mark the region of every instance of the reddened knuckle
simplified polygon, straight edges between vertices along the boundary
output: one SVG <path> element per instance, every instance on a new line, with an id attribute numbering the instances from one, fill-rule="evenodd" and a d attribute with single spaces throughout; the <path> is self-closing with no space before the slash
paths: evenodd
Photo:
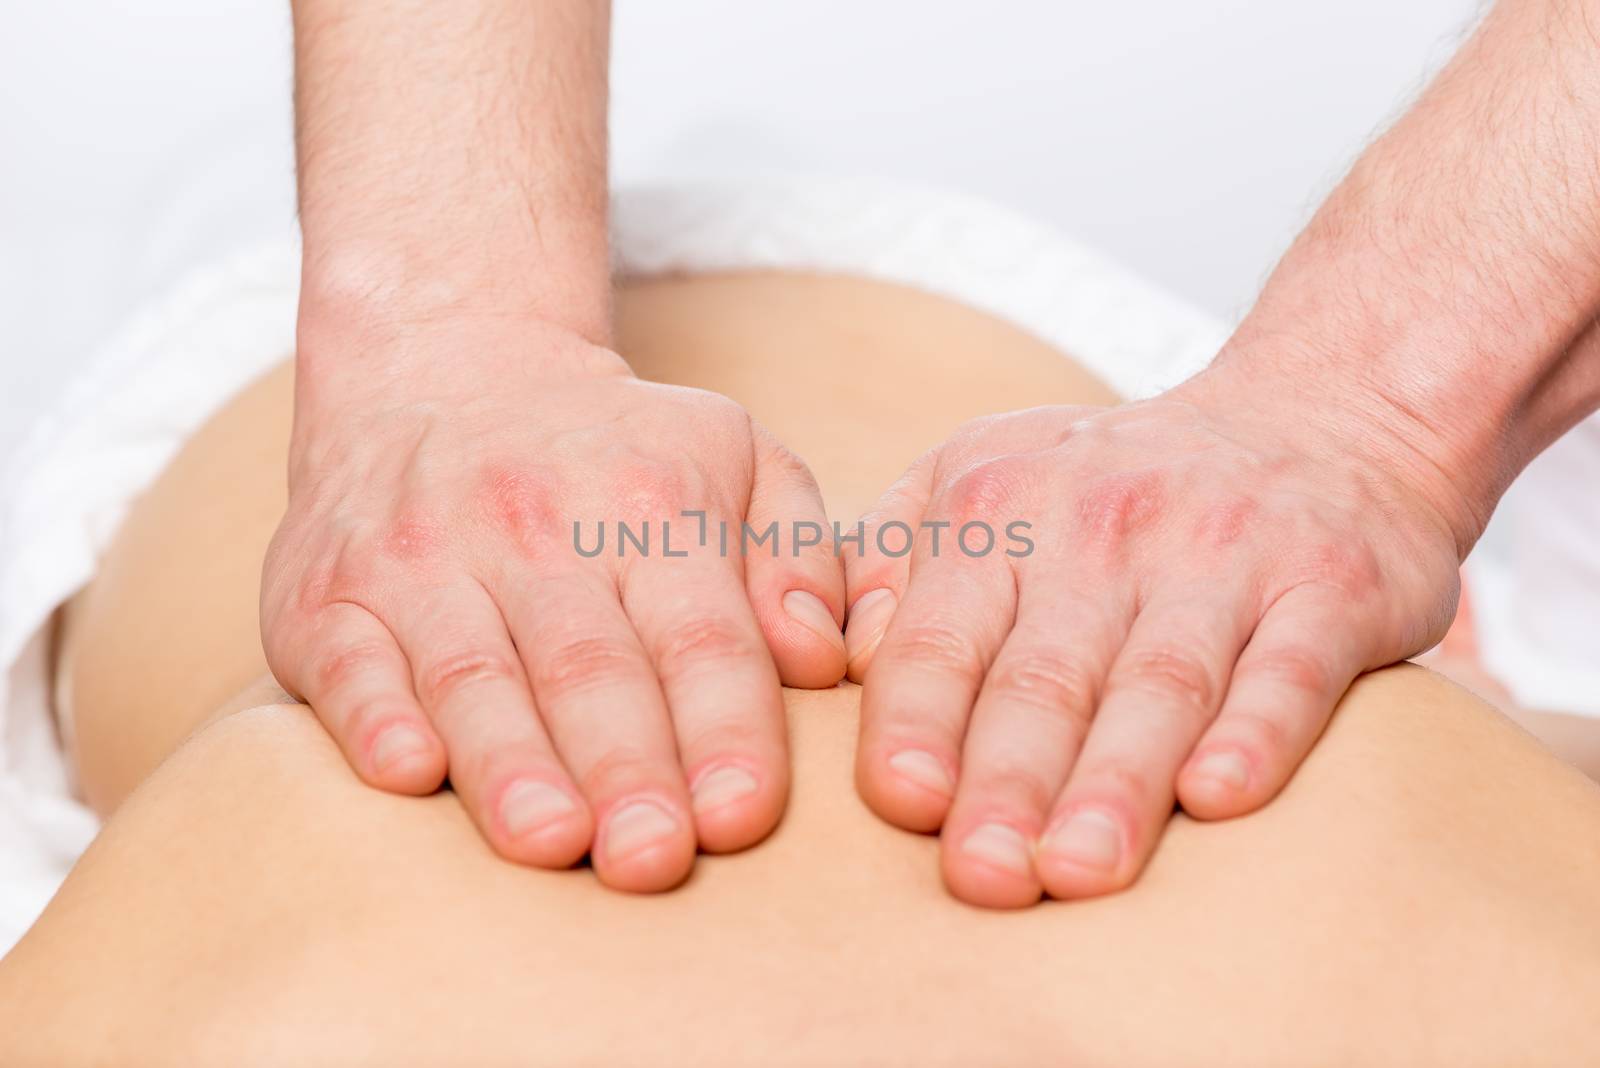
<path id="1" fill-rule="evenodd" d="M 1214 548 L 1221 548 L 1233 544 L 1255 527 L 1260 511 L 1260 504 L 1254 498 L 1240 496 L 1224 498 L 1203 508 L 1196 531 L 1197 539 L 1201 544 Z"/>
<path id="2" fill-rule="evenodd" d="M 1210 709 L 1216 696 L 1217 688 L 1212 671 L 1200 656 L 1172 646 L 1158 646 L 1135 651 L 1129 655 L 1121 680 L 1124 686 L 1138 693 L 1169 701 L 1184 709 L 1198 712 Z"/>
<path id="3" fill-rule="evenodd" d="M 1376 555 L 1369 546 L 1357 543 L 1343 543 L 1330 540 L 1314 543 L 1305 553 L 1301 561 L 1297 577 L 1301 583 L 1328 587 L 1354 600 L 1364 599 L 1377 591 L 1381 584 L 1381 568 Z"/>
<path id="4" fill-rule="evenodd" d="M 419 696 L 429 705 L 436 705 L 469 688 L 488 682 L 514 680 L 518 674 L 516 666 L 503 656 L 481 651 L 467 651 L 444 655 L 425 663 L 418 675 Z"/>
<path id="5" fill-rule="evenodd" d="M 1028 480 L 1027 468 L 1017 457 L 999 457 L 980 461 L 971 465 L 952 480 L 946 494 L 946 508 L 953 522 L 959 525 L 971 522 L 1004 522 L 1010 519 L 1016 503 L 1025 492 Z"/>
<path id="6" fill-rule="evenodd" d="M 623 677 L 630 677 L 637 673 L 639 657 L 635 649 L 623 639 L 606 636 L 585 636 L 570 638 L 553 644 L 546 654 L 536 661 L 531 675 L 535 691 L 552 699 L 610 684 Z"/>
<path id="7" fill-rule="evenodd" d="M 561 533 L 560 509 L 558 505 L 559 489 L 548 476 L 528 469 L 499 465 L 488 465 L 481 472 L 477 488 L 479 505 L 495 527 L 514 544 L 525 550 L 534 550 L 546 545 Z"/>
<path id="8" fill-rule="evenodd" d="M 1092 542 L 1106 544 L 1120 543 L 1155 521 L 1165 506 L 1164 486 L 1160 475 L 1155 472 L 1143 471 L 1102 477 L 1091 483 L 1079 497 L 1077 508 L 1080 531 Z"/>

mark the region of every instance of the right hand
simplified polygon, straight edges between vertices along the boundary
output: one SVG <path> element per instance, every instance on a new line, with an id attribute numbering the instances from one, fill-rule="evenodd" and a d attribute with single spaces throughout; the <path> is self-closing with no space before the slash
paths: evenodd
<path id="1" fill-rule="evenodd" d="M 640 381 L 616 354 L 547 323 L 452 320 L 381 338 L 301 334 L 288 508 L 265 558 L 261 626 L 268 660 L 280 684 L 311 704 L 362 779 L 384 789 L 417 795 L 435 790 L 446 775 L 492 848 L 507 858 L 544 867 L 567 867 L 590 851 L 599 878 L 618 889 L 665 890 L 687 876 L 698 845 L 715 852 L 745 849 L 772 830 L 785 802 L 789 776 L 780 684 L 826 687 L 844 676 L 842 570 L 828 537 L 810 549 L 738 553 L 741 522 L 760 530 L 775 520 L 786 543 L 795 522 L 826 524 L 819 492 L 808 470 L 731 400 L 707 392 Z M 617 556 L 617 522 L 650 524 L 650 554 Z M 575 521 L 589 550 L 603 520 L 606 551 L 586 559 L 573 546 Z M 711 534 L 703 548 L 686 510 L 705 511 Z M 661 521 L 670 519 L 673 557 L 661 555 Z M 718 522 L 730 524 L 729 552 L 719 552 Z"/>

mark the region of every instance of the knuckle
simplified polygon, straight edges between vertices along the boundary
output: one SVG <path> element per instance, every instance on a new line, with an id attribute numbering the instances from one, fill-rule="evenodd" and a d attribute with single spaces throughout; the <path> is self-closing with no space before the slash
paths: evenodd
<path id="1" fill-rule="evenodd" d="M 522 468 L 492 465 L 482 470 L 477 491 L 479 505 L 495 527 L 514 544 L 525 550 L 534 550 L 547 544 L 560 533 L 560 510 L 557 505 L 558 489 L 548 477 Z"/>
<path id="2" fill-rule="evenodd" d="M 1305 693 L 1320 694 L 1329 692 L 1334 686 L 1333 670 L 1326 657 L 1321 652 L 1302 645 L 1282 645 L 1261 652 L 1252 657 L 1248 667 L 1252 674 L 1278 682 Z"/>
<path id="3" fill-rule="evenodd" d="M 505 657 L 483 651 L 470 651 L 442 656 L 426 663 L 419 673 L 418 680 L 419 697 L 430 706 L 435 706 L 468 689 L 486 683 L 514 680 L 519 676 L 515 665 Z"/>
<path id="4" fill-rule="evenodd" d="M 1184 712 L 1199 716 L 1209 712 L 1217 695 L 1217 686 L 1212 672 L 1203 659 L 1189 652 L 1169 646 L 1136 650 L 1130 654 L 1119 682 L 1120 688 L 1167 702 Z"/>
<path id="5" fill-rule="evenodd" d="M 974 778 L 977 791 L 992 798 L 1004 798 L 1031 812 L 1044 812 L 1053 800 L 1055 792 L 1037 767 L 1015 758 L 1002 758 L 986 760 L 983 764 L 964 769 L 964 774 Z"/>
<path id="6" fill-rule="evenodd" d="M 953 478 L 946 493 L 946 508 L 953 522 L 961 524 L 1007 518 L 1015 503 L 1025 491 L 1028 480 L 1027 466 L 1016 457 L 1007 456 L 978 461 Z"/>
<path id="7" fill-rule="evenodd" d="M 608 750 L 578 775 L 578 785 L 585 796 L 598 801 L 607 798 L 625 796 L 636 791 L 649 788 L 668 779 L 672 771 L 659 760 L 654 759 L 635 749 L 624 746 L 616 746 Z"/>
<path id="8" fill-rule="evenodd" d="M 1235 496 L 1212 503 L 1202 510 L 1196 532 L 1197 542 L 1211 548 L 1224 548 L 1237 542 L 1255 526 L 1260 510 L 1260 503 L 1251 497 Z"/>
<path id="9" fill-rule="evenodd" d="M 443 532 L 438 524 L 418 512 L 398 516 L 383 526 L 377 533 L 376 550 L 384 556 L 402 563 L 421 564 L 437 556 L 445 544 Z"/>
<path id="10" fill-rule="evenodd" d="M 1253 710 L 1234 710 L 1229 713 L 1227 718 L 1229 731 L 1237 736 L 1241 735 L 1248 739 L 1247 744 L 1255 751 L 1261 753 L 1280 753 L 1288 750 L 1290 740 L 1288 731 L 1284 723 L 1275 718 Z"/>
<path id="11" fill-rule="evenodd" d="M 962 629 L 942 622 L 920 622 L 891 632 L 890 652 L 893 658 L 920 665 L 938 672 L 977 678 L 983 674 L 985 664 L 973 636 Z"/>
<path id="12" fill-rule="evenodd" d="M 1082 792 L 1109 798 L 1119 798 L 1134 802 L 1147 797 L 1152 793 L 1152 779 L 1150 773 L 1122 760 L 1100 764 L 1090 769 L 1086 777 L 1093 787 Z"/>
<path id="13" fill-rule="evenodd" d="M 313 678 L 320 692 L 332 692 L 344 687 L 358 677 L 386 666 L 392 659 L 392 651 L 382 642 L 374 640 L 353 643 L 328 651 L 314 661 L 312 667 Z"/>
<path id="14" fill-rule="evenodd" d="M 770 731 L 758 716 L 743 715 L 718 718 L 704 724 L 678 725 L 682 735 L 682 748 L 686 761 L 692 764 L 712 757 L 739 754 L 760 754 L 770 751 L 773 743 Z"/>
<path id="15" fill-rule="evenodd" d="M 554 699 L 612 684 L 620 677 L 631 677 L 637 674 L 638 654 L 629 643 L 619 638 L 596 636 L 584 636 L 557 642 L 534 666 L 532 680 L 536 693 Z"/>
<path id="16" fill-rule="evenodd" d="M 1377 592 L 1381 584 L 1381 569 L 1375 553 L 1365 544 L 1342 543 L 1330 540 L 1313 544 L 1304 554 L 1294 576 L 1298 584 L 1326 587 L 1352 600 L 1362 600 Z"/>
<path id="17" fill-rule="evenodd" d="M 689 498 L 687 481 L 682 470 L 674 464 L 643 457 L 635 457 L 614 478 L 611 486 L 610 505 L 618 521 L 657 522 L 673 518 Z"/>
<path id="18" fill-rule="evenodd" d="M 663 676 L 680 676 L 704 665 L 718 665 L 755 654 L 757 641 L 745 629 L 724 616 L 699 616 L 674 624 L 656 643 L 656 658 Z"/>
<path id="19" fill-rule="evenodd" d="M 1063 655 L 1057 651 L 1031 649 L 1002 659 L 995 665 L 990 681 L 997 695 L 1008 702 L 1037 710 L 1064 714 L 1082 722 L 1088 722 L 1097 694 L 1097 683 L 1080 661 Z"/>
<path id="20" fill-rule="evenodd" d="M 1120 543 L 1155 520 L 1163 509 L 1164 491 L 1159 473 L 1147 471 L 1101 477 L 1089 485 L 1077 501 L 1079 528 L 1091 543 L 1106 544 Z"/>

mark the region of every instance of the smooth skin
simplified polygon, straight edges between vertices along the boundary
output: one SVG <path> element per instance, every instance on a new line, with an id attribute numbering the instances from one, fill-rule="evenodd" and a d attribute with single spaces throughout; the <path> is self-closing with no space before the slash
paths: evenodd
<path id="1" fill-rule="evenodd" d="M 697 852 L 742 850 L 769 833 L 782 812 L 789 782 L 778 686 L 832 686 L 844 675 L 842 568 L 828 546 L 746 558 L 689 543 L 687 510 L 713 524 L 826 523 L 819 494 L 807 467 L 725 396 L 641 381 L 613 348 L 605 183 L 608 4 L 590 1 L 349 4 L 334 0 L 294 2 L 298 176 L 304 246 L 288 500 L 263 568 L 259 619 L 269 667 L 284 689 L 311 704 L 360 777 L 387 790 L 424 795 L 448 777 L 489 843 L 508 860 L 561 869 L 588 853 L 607 884 L 635 891 L 667 890 L 687 877 Z M 574 549 L 573 525 L 662 529 L 670 521 L 687 556 L 587 557 Z"/>
<path id="2" fill-rule="evenodd" d="M 1139 877 L 1178 801 L 1191 816 L 1215 820 L 1249 813 L 1275 797 L 1316 742 L 1339 696 L 1360 672 L 1418 654 L 1444 637 L 1457 603 L 1459 567 L 1509 482 L 1536 454 L 1600 404 L 1600 136 L 1600 1 L 1503 0 L 1408 114 L 1363 156 L 1274 272 L 1258 304 L 1207 371 L 1149 402 L 1117 409 L 1044 408 L 976 421 L 918 461 L 874 509 L 874 524 L 902 523 L 919 534 L 913 554 L 891 560 L 870 540 L 848 558 L 848 675 L 865 686 L 857 784 L 873 810 L 903 828 L 944 831 L 946 876 L 963 899 L 1002 907 L 1116 891 Z M 1037 550 L 1022 558 L 932 551 L 935 525 L 1032 523 Z"/>

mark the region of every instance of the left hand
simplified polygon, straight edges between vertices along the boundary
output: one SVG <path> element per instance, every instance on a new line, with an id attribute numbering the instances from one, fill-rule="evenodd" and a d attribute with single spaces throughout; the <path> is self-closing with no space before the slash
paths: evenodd
<path id="1" fill-rule="evenodd" d="M 1339 698 L 1359 673 L 1417 654 L 1443 636 L 1457 604 L 1459 559 L 1471 542 L 1446 481 L 1403 436 L 1404 418 L 1369 405 L 1295 401 L 1291 391 L 1228 385 L 1212 371 L 1158 398 L 1115 408 L 1047 407 L 975 420 L 915 464 L 869 517 L 862 546 L 847 545 L 849 676 L 864 682 L 857 778 L 862 795 L 881 816 L 909 830 L 941 830 L 944 879 L 957 896 L 980 905 L 1015 907 L 1052 897 L 1095 896 L 1130 885 L 1147 861 L 1178 801 L 1202 820 L 1241 815 L 1272 799 L 1313 746 Z M 908 531 L 916 531 L 914 551 L 897 557 Z"/>

